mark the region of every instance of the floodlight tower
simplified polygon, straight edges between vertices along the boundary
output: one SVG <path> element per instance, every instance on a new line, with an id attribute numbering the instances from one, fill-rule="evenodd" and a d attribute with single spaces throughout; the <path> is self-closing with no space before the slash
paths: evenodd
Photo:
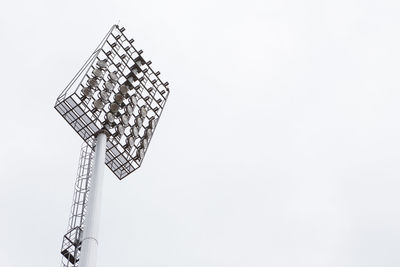
<path id="1" fill-rule="evenodd" d="M 145 61 L 142 55 L 143 51 L 136 49 L 133 45 L 134 40 L 126 37 L 124 33 L 125 28 L 114 24 L 83 66 L 59 96 L 54 107 L 84 141 L 81 151 L 72 207 L 67 232 L 64 236 L 61 250 L 63 267 L 95 267 L 98 239 L 99 217 L 101 207 L 101 196 L 104 173 L 104 163 L 120 180 L 140 167 L 169 94 L 168 82 L 163 83 L 159 78 L 160 72 L 155 72 L 150 66 L 152 61 Z"/>

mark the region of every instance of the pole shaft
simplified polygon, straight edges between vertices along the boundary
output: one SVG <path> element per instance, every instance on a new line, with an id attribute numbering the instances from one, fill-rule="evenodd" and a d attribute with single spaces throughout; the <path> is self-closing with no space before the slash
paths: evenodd
<path id="1" fill-rule="evenodd" d="M 101 208 L 101 203 L 102 187 L 104 176 L 105 155 L 107 136 L 103 133 L 99 133 L 96 138 L 95 158 L 94 160 L 93 171 L 90 184 L 89 197 L 87 204 L 87 208 L 83 234 L 79 264 L 80 267 L 95 267 L 96 263 L 98 240 L 99 221 Z"/>

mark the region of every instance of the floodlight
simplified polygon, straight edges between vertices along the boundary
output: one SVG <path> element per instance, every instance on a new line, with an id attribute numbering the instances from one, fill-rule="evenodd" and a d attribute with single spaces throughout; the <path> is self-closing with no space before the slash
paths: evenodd
<path id="1" fill-rule="evenodd" d="M 137 126 L 133 126 L 131 129 L 131 134 L 135 137 L 139 137 L 139 128 Z"/>
<path id="2" fill-rule="evenodd" d="M 104 105 L 104 104 L 101 99 L 98 99 L 94 101 L 94 107 L 99 110 L 103 109 Z"/>
<path id="3" fill-rule="evenodd" d="M 123 135 L 125 131 L 125 127 L 123 125 L 119 124 L 117 127 L 118 133 L 121 135 Z"/>
<path id="4" fill-rule="evenodd" d="M 148 128 L 153 129 L 155 129 L 157 122 L 155 118 L 153 116 L 151 119 L 150 117 Z"/>
<path id="5" fill-rule="evenodd" d="M 98 68 L 93 70 L 93 74 L 98 78 L 102 78 L 104 74 L 102 70 L 103 69 Z"/>
<path id="6" fill-rule="evenodd" d="M 115 116 L 110 112 L 109 111 L 106 115 L 106 117 L 107 121 L 111 123 L 114 122 L 115 118 Z"/>
<path id="7" fill-rule="evenodd" d="M 114 101 L 119 104 L 122 104 L 124 99 L 124 96 L 120 93 L 118 93 L 114 95 Z"/>
<path id="8" fill-rule="evenodd" d="M 129 124 L 129 116 L 125 114 L 124 113 L 121 117 L 122 122 L 124 126 L 128 126 Z"/>
<path id="9" fill-rule="evenodd" d="M 145 154 L 145 150 L 143 148 L 139 149 L 140 160 L 141 159 L 143 159 Z"/>
<path id="10" fill-rule="evenodd" d="M 135 125 L 140 128 L 143 126 L 143 122 L 142 118 L 138 117 L 136 117 L 135 121 Z"/>
<path id="11" fill-rule="evenodd" d="M 107 66 L 107 59 L 105 59 L 97 61 L 97 65 L 102 68 L 106 68 Z"/>
<path id="12" fill-rule="evenodd" d="M 95 78 L 91 78 L 88 80 L 88 84 L 92 87 L 97 87 L 99 85 L 99 81 Z"/>
<path id="13" fill-rule="evenodd" d="M 133 113 L 133 107 L 131 105 L 127 105 L 125 109 L 125 110 L 128 115 L 132 115 Z"/>
<path id="14" fill-rule="evenodd" d="M 145 152 L 143 148 L 139 148 L 137 151 L 135 159 L 140 161 L 144 158 Z"/>
<path id="15" fill-rule="evenodd" d="M 106 91 L 101 91 L 100 94 L 101 98 L 105 103 L 108 102 L 110 94 L 111 93 L 109 93 Z"/>
<path id="16" fill-rule="evenodd" d="M 112 91 L 114 89 L 115 85 L 113 82 L 109 81 L 108 80 L 105 84 L 105 88 L 110 91 Z"/>
<path id="17" fill-rule="evenodd" d="M 128 93 L 129 89 L 127 85 L 124 84 L 120 86 L 119 89 L 120 93 L 124 95 L 126 95 Z"/>
<path id="18" fill-rule="evenodd" d="M 112 82 L 117 82 L 118 80 L 118 75 L 116 71 L 113 72 L 112 72 L 109 74 L 110 80 L 114 81 Z"/>
<path id="19" fill-rule="evenodd" d="M 55 108 L 85 142 L 87 146 L 81 155 L 79 177 L 74 197 L 76 205 L 73 209 L 73 217 L 67 233 L 64 237 L 62 247 L 63 267 L 77 267 L 78 261 L 80 267 L 94 267 L 94 259 L 97 247 L 97 222 L 100 206 L 100 193 L 105 163 L 118 178 L 122 179 L 140 167 L 142 163 L 169 94 L 168 83 L 162 82 L 159 76 L 160 72 L 152 69 L 150 61 L 146 61 L 143 57 L 143 50 L 137 50 L 133 45 L 133 39 L 128 39 L 124 33 L 124 28 L 114 25 L 107 34 L 84 65 L 56 100 Z"/>
<path id="20" fill-rule="evenodd" d="M 146 138 L 142 139 L 142 145 L 144 149 L 147 149 L 148 145 L 148 142 Z"/>
<path id="21" fill-rule="evenodd" d="M 82 94 L 87 97 L 91 97 L 93 94 L 93 90 L 89 87 L 84 87 L 82 91 Z"/>
<path id="22" fill-rule="evenodd" d="M 140 110 L 140 114 L 144 119 L 146 117 L 147 113 L 147 108 L 145 105 L 141 107 Z"/>
<path id="23" fill-rule="evenodd" d="M 120 107 L 117 103 L 114 102 L 110 104 L 110 111 L 115 114 L 117 113 Z"/>

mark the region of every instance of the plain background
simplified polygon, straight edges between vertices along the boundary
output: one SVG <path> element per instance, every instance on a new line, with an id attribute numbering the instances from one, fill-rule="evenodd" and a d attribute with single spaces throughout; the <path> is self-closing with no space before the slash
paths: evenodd
<path id="1" fill-rule="evenodd" d="M 400 1 L 339 0 L 335 1 L 208 1 L 3 1 L 0 5 L 1 146 L 0 151 L 0 265 L 6 267 L 29 266 L 59 266 L 61 241 L 67 225 L 81 142 L 78 136 L 53 108 L 56 98 L 93 50 L 110 27 L 119 20 L 144 54 L 162 74 L 162 80 L 170 82 L 171 94 L 143 164 L 138 171 L 120 182 L 107 168 L 106 173 L 101 224 L 98 266 L 140 267 L 167 266 L 175 267 L 218 266 L 312 266 L 335 267 L 400 266 L 400 151 L 400 70 Z"/>

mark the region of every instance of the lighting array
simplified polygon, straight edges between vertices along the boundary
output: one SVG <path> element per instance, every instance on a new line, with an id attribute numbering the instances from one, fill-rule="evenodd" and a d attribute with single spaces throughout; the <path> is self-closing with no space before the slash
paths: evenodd
<path id="1" fill-rule="evenodd" d="M 133 39 L 126 38 L 123 27 L 114 25 L 85 65 L 59 97 L 55 107 L 84 140 L 89 141 L 98 131 L 105 131 L 109 136 L 107 144 L 106 159 L 107 166 L 121 179 L 138 168 L 141 164 L 169 94 L 168 83 L 164 83 L 159 79 L 160 71 L 155 72 L 150 66 L 152 61 L 144 61 L 142 50 L 137 50 L 133 45 Z"/>

